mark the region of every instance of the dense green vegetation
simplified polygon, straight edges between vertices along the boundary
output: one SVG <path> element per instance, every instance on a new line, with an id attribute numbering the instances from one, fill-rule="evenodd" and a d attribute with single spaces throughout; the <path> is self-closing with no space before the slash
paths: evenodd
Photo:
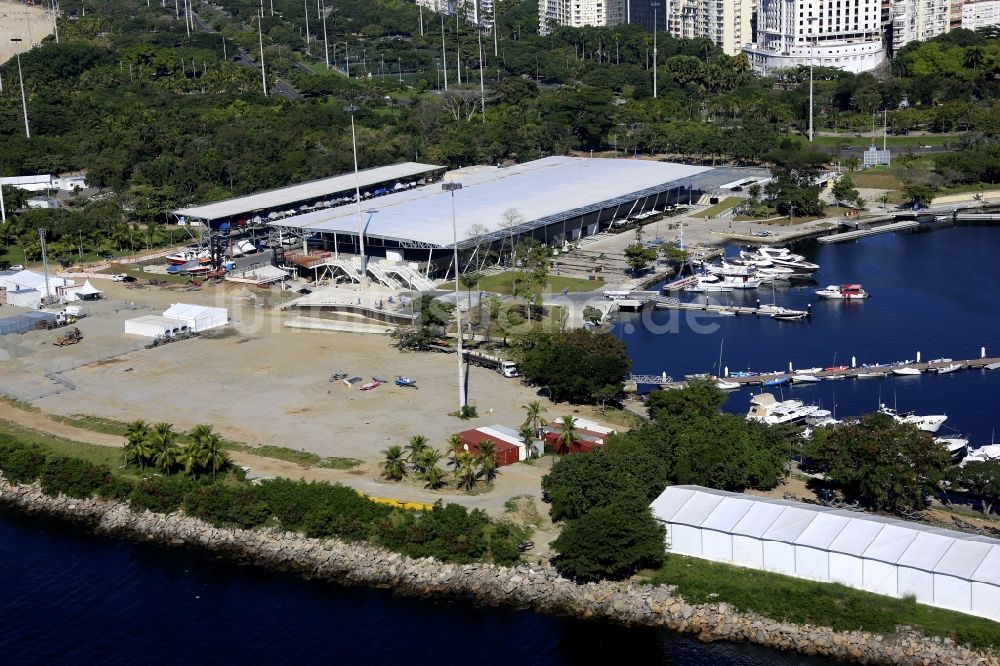
<path id="1" fill-rule="evenodd" d="M 521 365 L 521 370 L 527 381 L 547 388 L 550 396 L 554 401 L 585 402 L 599 402 L 622 391 L 624 379 L 632 365 L 623 342 L 608 333 L 600 333 L 587 330 L 573 330 L 556 333 L 542 333 L 525 352 Z"/>
<path id="2" fill-rule="evenodd" d="M 518 544 L 524 537 L 523 531 L 507 524 L 492 522 L 484 512 L 455 505 L 436 504 L 431 511 L 410 511 L 372 502 L 345 486 L 286 480 L 268 480 L 254 486 L 242 480 L 238 474 L 230 473 L 215 479 L 208 475 L 136 476 L 70 455 L 52 454 L 45 446 L 0 433 L 0 470 L 11 483 L 28 483 L 38 480 L 45 494 L 85 498 L 94 496 L 128 502 L 133 511 L 171 512 L 181 509 L 214 525 L 247 528 L 275 526 L 300 532 L 310 537 L 366 541 L 412 556 L 432 556 L 446 561 L 465 562 L 488 559 L 508 565 L 519 558 Z"/>
<path id="3" fill-rule="evenodd" d="M 772 488 L 785 477 L 791 437 L 788 431 L 717 411 L 724 398 L 720 390 L 709 382 L 692 382 L 686 389 L 655 393 L 650 399 L 651 422 L 609 438 L 605 447 L 583 455 L 573 455 L 562 457 L 542 480 L 543 497 L 549 504 L 552 521 L 566 521 L 563 533 L 575 535 L 552 544 L 558 555 L 555 561 L 570 576 L 588 578 L 604 574 L 616 577 L 631 575 L 652 557 L 649 547 L 657 533 L 650 529 L 649 503 L 670 484 L 692 484 L 737 491 L 750 487 Z M 604 519 L 607 515 L 629 515 L 636 531 L 614 526 Z M 656 543 L 662 555 L 662 533 Z"/>
<path id="4" fill-rule="evenodd" d="M 989 620 L 919 604 L 911 598 L 901 599 L 869 593 L 837 584 L 815 582 L 763 571 L 736 567 L 720 563 L 674 555 L 667 555 L 662 568 L 652 576 L 651 583 L 675 585 L 679 593 L 692 603 L 728 603 L 740 610 L 757 612 L 774 620 L 798 623 L 809 623 L 842 631 L 863 630 L 892 635 L 901 624 L 922 630 L 926 635 L 948 637 L 959 643 L 982 649 L 1000 647 L 1000 637 L 996 623 Z"/>

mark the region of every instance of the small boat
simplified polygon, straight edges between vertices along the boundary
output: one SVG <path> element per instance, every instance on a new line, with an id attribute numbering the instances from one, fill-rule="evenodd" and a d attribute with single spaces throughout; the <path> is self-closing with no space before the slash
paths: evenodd
<path id="1" fill-rule="evenodd" d="M 984 366 L 986 370 L 996 370 L 1000 369 L 1000 362 L 995 362 L 997 363 L 991 363 Z"/>
<path id="2" fill-rule="evenodd" d="M 843 380 L 849 376 L 845 374 L 833 374 L 831 375 L 825 376 L 822 378 L 826 381 Z"/>
<path id="3" fill-rule="evenodd" d="M 833 366 L 825 368 L 825 371 L 830 372 L 836 372 L 848 370 L 850 366 L 843 365 L 839 366 Z"/>
<path id="4" fill-rule="evenodd" d="M 897 368 L 893 368 L 892 373 L 899 376 L 910 376 L 919 375 L 923 372 L 920 369 L 911 367 L 899 367 Z"/>
<path id="5" fill-rule="evenodd" d="M 725 308 L 721 308 L 715 311 L 717 315 L 724 316 L 736 316 L 736 311 L 729 309 Z"/>
<path id="6" fill-rule="evenodd" d="M 882 371 L 869 371 L 867 372 L 862 372 L 857 374 L 855 378 L 862 379 L 883 378 L 887 376 L 887 373 Z"/>
<path id="7" fill-rule="evenodd" d="M 719 380 L 715 383 L 717 388 L 721 390 L 738 390 L 741 386 L 739 383 L 722 380 Z"/>
<path id="8" fill-rule="evenodd" d="M 372 381 L 361 385 L 360 390 L 365 391 L 374 389 L 381 385 L 381 382 L 376 381 Z"/>
<path id="9" fill-rule="evenodd" d="M 841 300 L 860 300 L 868 298 L 869 294 L 858 284 L 847 284 L 845 285 L 830 285 L 823 289 L 818 290 L 814 293 L 823 298 Z"/>
<path id="10" fill-rule="evenodd" d="M 786 384 L 790 381 L 788 377 L 776 377 L 764 381 L 762 386 L 769 387 L 778 386 Z"/>
<path id="11" fill-rule="evenodd" d="M 412 387 L 417 388 L 417 384 L 416 380 L 407 377 L 401 376 L 396 376 L 394 381 L 397 386 L 408 387 Z"/>
<path id="12" fill-rule="evenodd" d="M 770 315 L 771 318 L 779 321 L 800 321 L 807 317 L 808 313 L 803 311 L 789 311 L 791 312 L 775 313 Z"/>
<path id="13" fill-rule="evenodd" d="M 958 370 L 962 369 L 966 366 L 961 363 L 950 363 L 950 364 L 936 368 L 935 371 L 939 374 L 945 374 L 957 371 Z"/>
<path id="14" fill-rule="evenodd" d="M 815 367 L 811 368 L 795 370 L 793 374 L 803 374 L 814 375 L 819 372 L 823 371 L 823 368 Z"/>
<path id="15" fill-rule="evenodd" d="M 831 411 L 823 409 L 817 409 L 806 418 L 806 422 L 813 426 L 827 423 L 833 420 Z"/>
<path id="16" fill-rule="evenodd" d="M 817 383 L 822 381 L 820 378 L 814 375 L 804 374 L 800 375 L 796 374 L 791 380 L 793 384 L 806 383 Z"/>

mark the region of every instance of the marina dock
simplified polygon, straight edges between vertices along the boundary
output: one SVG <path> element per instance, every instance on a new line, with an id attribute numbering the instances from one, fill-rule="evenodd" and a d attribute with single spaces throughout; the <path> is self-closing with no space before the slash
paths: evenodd
<path id="1" fill-rule="evenodd" d="M 826 244 L 849 241 L 864 237 L 918 227 L 919 223 L 915 220 L 905 220 L 868 228 L 861 228 L 851 231 L 825 236 L 818 237 L 818 242 Z"/>
<path id="2" fill-rule="evenodd" d="M 712 303 L 683 302 L 675 297 L 664 296 L 654 291 L 634 291 L 629 293 L 627 297 L 616 301 L 617 308 L 621 311 L 639 311 L 646 307 L 682 311 L 698 311 L 726 315 L 749 315 L 770 317 L 770 312 L 761 312 L 758 307 L 741 306 Z M 809 309 L 806 313 L 811 315 L 811 304 Z"/>
<path id="3" fill-rule="evenodd" d="M 873 365 L 827 369 L 811 374 L 824 380 L 848 379 L 871 373 L 886 373 L 886 377 L 893 377 L 893 370 L 902 369 L 912 369 L 932 373 L 938 369 L 954 365 L 962 366 L 961 370 L 981 369 L 988 365 L 1000 363 L 1000 357 L 985 357 L 968 360 L 936 360 L 928 362 L 914 362 L 883 365 Z M 785 379 L 791 381 L 794 377 L 801 376 L 806 373 L 786 372 L 773 372 L 747 376 L 729 376 L 722 378 L 726 381 L 743 385 L 761 385 L 768 381 Z M 669 381 L 655 384 L 665 389 L 683 388 L 687 381 Z"/>

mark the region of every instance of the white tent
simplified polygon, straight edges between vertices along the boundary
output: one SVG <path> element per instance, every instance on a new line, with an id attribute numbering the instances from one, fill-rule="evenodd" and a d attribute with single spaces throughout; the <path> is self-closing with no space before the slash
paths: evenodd
<path id="1" fill-rule="evenodd" d="M 186 325 L 175 319 L 170 319 L 156 315 L 144 315 L 132 319 L 126 320 L 124 324 L 124 332 L 127 334 L 148 337 L 154 337 L 179 333 Z"/>
<path id="2" fill-rule="evenodd" d="M 890 596 L 915 595 L 917 602 L 1000 620 L 1000 540 L 862 513 L 838 510 L 801 503 L 725 492 L 694 486 L 674 486 L 668 488 L 650 504 L 654 517 L 665 524 L 667 552 L 727 562 L 824 582 L 838 582 L 848 586 Z"/>
<path id="3" fill-rule="evenodd" d="M 229 320 L 227 309 L 219 307 L 213 307 L 189 304 L 174 304 L 162 314 L 166 318 L 180 321 L 187 325 L 192 331 L 199 332 L 227 325 Z"/>
<path id="4" fill-rule="evenodd" d="M 101 297 L 103 292 L 94 287 L 87 278 L 83 285 L 78 287 L 67 287 L 63 290 L 64 294 L 68 300 L 95 300 Z"/>
<path id="5" fill-rule="evenodd" d="M 35 289 L 44 293 L 46 281 L 44 274 L 29 270 L 23 270 L 12 274 L 0 275 L 0 289 L 11 291 L 21 289 Z M 73 280 L 51 275 L 48 276 L 49 296 L 56 296 L 58 289 L 76 284 Z"/>

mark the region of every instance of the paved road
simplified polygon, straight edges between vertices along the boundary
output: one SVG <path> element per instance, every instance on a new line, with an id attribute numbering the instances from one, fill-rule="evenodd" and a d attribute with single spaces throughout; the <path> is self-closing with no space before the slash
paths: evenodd
<path id="1" fill-rule="evenodd" d="M 291 100 L 302 99 L 303 95 L 296 90 L 289 84 L 281 79 L 276 79 L 269 91 L 272 94 L 276 94 Z M 236 46 L 237 50 L 236 55 L 232 57 L 232 61 L 245 67 L 257 70 L 260 70 L 260 65 L 255 61 L 244 51 Z M 192 12 L 193 19 L 197 26 L 206 33 L 217 33 L 214 29 L 198 15 Z"/>

